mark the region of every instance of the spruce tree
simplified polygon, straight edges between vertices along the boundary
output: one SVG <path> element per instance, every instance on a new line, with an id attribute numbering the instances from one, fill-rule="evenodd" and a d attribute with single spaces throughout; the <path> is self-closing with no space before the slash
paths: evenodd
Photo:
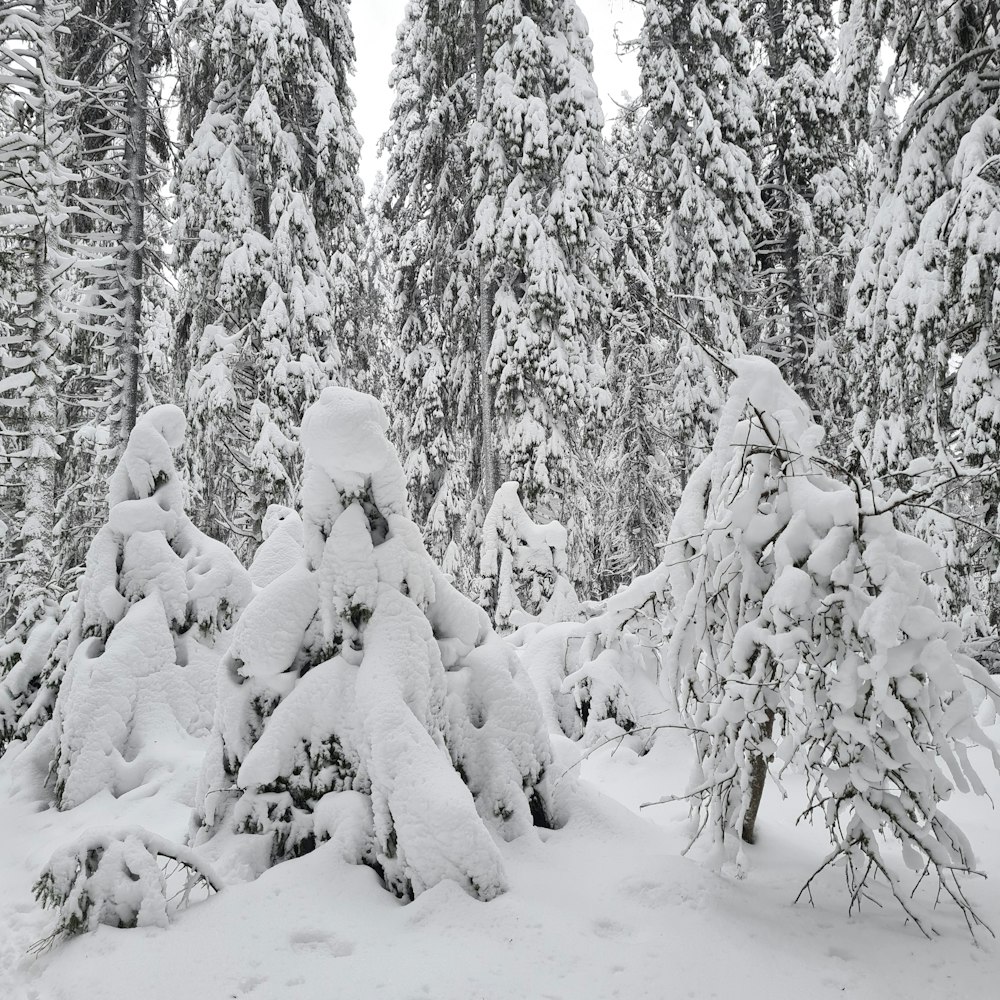
<path id="1" fill-rule="evenodd" d="M 825 406 L 821 384 L 832 376 L 826 369 L 836 365 L 834 341 L 842 322 L 840 285 L 845 279 L 839 250 L 849 206 L 849 182 L 843 161 L 849 148 L 833 71 L 836 61 L 833 8 L 829 0 L 769 0 L 742 4 L 748 32 L 765 63 L 753 76 L 756 111 L 762 132 L 760 161 L 756 168 L 771 227 L 755 236 L 758 287 L 755 291 L 759 352 L 775 361 L 798 391 L 815 407 Z"/>
<path id="2" fill-rule="evenodd" d="M 14 735 L 27 735 L 50 710 L 53 717 L 37 738 L 52 754 L 51 779 L 58 808 L 73 808 L 103 789 L 116 795 L 140 785 L 153 765 L 162 762 L 159 744 L 169 745 L 175 731 L 204 732 L 211 721 L 215 657 L 208 651 L 219 633 L 231 627 L 254 590 L 246 571 L 223 544 L 204 535 L 191 522 L 184 511 L 184 487 L 176 472 L 173 455 L 184 439 L 184 413 L 169 403 L 143 413 L 108 484 L 108 521 L 92 539 L 78 596 L 61 621 L 44 675 L 12 671 L 4 688 L 24 705 L 37 700 L 21 717 Z M 50 693 L 58 686 L 53 706 Z"/>
<path id="3" fill-rule="evenodd" d="M 302 489 L 303 553 L 300 561 L 261 590 L 241 618 L 223 662 L 213 745 L 200 778 L 194 842 L 219 839 L 219 853 L 234 849 L 225 862 L 258 870 L 330 840 L 346 861 L 371 865 L 395 894 L 411 897 L 445 879 L 454 879 L 475 896 L 489 900 L 506 887 L 500 856 L 488 828 L 509 839 L 552 820 L 546 771 L 552 756 L 537 700 L 511 648 L 495 636 L 485 612 L 454 589 L 428 555 L 408 509 L 404 473 L 385 435 L 389 421 L 377 400 L 349 389 L 331 386 L 307 412 L 302 431 L 306 465 Z"/>
<path id="4" fill-rule="evenodd" d="M 496 447 L 501 470 L 519 484 L 524 501 L 538 518 L 553 517 L 582 530 L 590 516 L 580 488 L 591 460 L 582 421 L 599 415 L 607 404 L 604 365 L 598 331 L 605 300 L 600 278 L 610 250 L 604 213 L 607 171 L 601 132 L 604 122 L 592 76 L 591 46 L 582 17 L 572 2 L 504 0 L 491 6 L 485 20 L 485 51 L 489 56 L 472 143 L 476 210 L 474 248 L 486 278 L 485 292 L 493 322 L 488 367 L 495 386 Z M 578 558 L 575 573 L 585 571 Z"/>
<path id="5" fill-rule="evenodd" d="M 352 337 L 359 289 L 361 187 L 357 172 L 359 148 L 348 76 L 354 61 L 353 38 L 344 1 L 289 0 L 280 6 L 244 0 L 198 1 L 183 7 L 178 25 L 196 51 L 186 57 L 191 68 L 181 117 L 192 134 L 182 157 L 177 231 L 182 297 L 177 331 L 191 424 L 191 458 L 199 501 L 199 520 L 251 552 L 260 541 L 261 523 L 268 501 L 290 503 L 294 495 L 297 446 L 294 434 L 306 406 L 328 382 L 343 375 L 338 337 Z"/>
<path id="6" fill-rule="evenodd" d="M 624 121 L 617 122 L 610 140 L 610 194 L 607 211 L 611 233 L 611 259 L 607 338 L 609 406 L 606 430 L 602 439 L 594 502 L 598 526 L 600 591 L 607 594 L 657 566 L 677 488 L 668 466 L 675 443 L 667 423 L 669 382 L 676 363 L 677 330 L 669 328 L 664 317 L 661 271 L 657 255 L 660 231 L 647 203 L 648 179 L 637 162 L 635 126 Z"/>
<path id="7" fill-rule="evenodd" d="M 915 459 L 932 458 L 949 476 L 964 467 L 960 487 L 935 505 L 962 521 L 922 515 L 954 585 L 946 598 L 954 614 L 971 605 L 986 609 L 992 633 L 1000 631 L 998 589 L 1000 498 L 996 483 L 998 413 L 996 276 L 1000 259 L 1000 244 L 993 223 L 999 205 L 993 164 L 1000 142 L 993 75 L 999 54 L 990 27 L 990 4 L 975 2 L 952 6 L 940 14 L 926 6 L 891 8 L 883 38 L 894 46 L 881 99 L 904 89 L 913 95 L 874 182 L 864 240 L 852 283 L 848 323 L 857 345 L 853 361 L 855 390 L 860 406 L 857 431 L 864 461 L 873 475 L 905 474 Z M 868 47 L 852 52 L 853 65 L 876 59 Z M 892 110 L 882 104 L 879 112 L 888 119 Z M 979 482 L 971 484 L 969 474 L 979 470 Z"/>
<path id="8" fill-rule="evenodd" d="M 725 0 L 651 0 L 646 5 L 638 52 L 644 106 L 648 109 L 642 141 L 655 191 L 654 203 L 664 221 L 661 251 L 665 282 L 673 298 L 669 310 L 679 328 L 678 359 L 673 388 L 672 421 L 684 427 L 687 450 L 676 470 L 682 481 L 709 448 L 712 434 L 712 411 L 722 404 L 718 376 L 701 350 L 701 344 L 739 356 L 752 344 L 754 334 L 743 313 L 752 295 L 749 280 L 756 267 L 751 234 L 769 226 L 756 171 L 761 132 L 749 83 L 751 48 L 736 7 Z"/>
<path id="9" fill-rule="evenodd" d="M 65 62 L 80 90 L 74 118 L 79 139 L 74 160 L 73 212 L 65 235 L 72 249 L 73 267 L 68 277 L 69 312 L 60 421 L 68 438 L 58 469 L 59 497 L 57 508 L 58 577 L 61 589 L 71 588 L 80 572 L 89 541 L 105 519 L 104 482 L 120 456 L 140 411 L 165 400 L 163 370 L 173 366 L 162 357 L 151 362 L 155 340 L 170 337 L 169 298 L 165 274 L 166 203 L 162 195 L 171 150 L 160 78 L 171 57 L 167 26 L 169 10 L 156 0 L 92 0 L 78 8 L 69 21 L 62 45 Z"/>
<path id="10" fill-rule="evenodd" d="M 394 350 L 398 359 L 399 439 L 411 454 L 408 467 L 416 511 L 432 549 L 467 579 L 474 575 L 475 533 L 501 482 L 509 476 L 519 481 L 525 501 L 541 519 L 555 516 L 567 522 L 571 536 L 571 570 L 578 580 L 591 574 L 593 520 L 585 495 L 574 488 L 593 467 L 594 438 L 581 424 L 594 418 L 606 403 L 598 328 L 604 296 L 597 274 L 607 261 L 608 242 L 602 207 L 606 184 L 601 113 L 591 75 L 590 43 L 576 5 L 566 0 L 482 2 L 411 3 L 398 36 L 393 80 L 396 93 L 392 126 L 382 142 L 390 157 L 382 208 L 394 278 Z"/>
<path id="11" fill-rule="evenodd" d="M 379 204 L 384 253 L 391 266 L 391 397 L 395 436 L 403 453 L 413 511 L 432 555 L 468 581 L 473 553 L 460 554 L 470 498 L 478 483 L 479 450 L 474 444 L 482 433 L 477 392 L 480 368 L 476 334 L 478 319 L 476 278 L 464 252 L 471 226 L 469 128 L 475 112 L 472 5 L 464 0 L 433 2 L 410 2 L 398 31 L 391 82 L 395 95 L 389 129 L 380 142 L 389 162 Z"/>

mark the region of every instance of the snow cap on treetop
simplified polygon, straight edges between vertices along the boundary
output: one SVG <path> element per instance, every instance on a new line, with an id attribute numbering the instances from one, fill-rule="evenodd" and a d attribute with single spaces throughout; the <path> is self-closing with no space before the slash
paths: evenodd
<path id="1" fill-rule="evenodd" d="M 363 480 L 397 459 L 386 437 L 389 424 L 384 408 L 374 397 L 345 387 L 327 387 L 321 394 L 319 400 L 308 409 L 302 421 L 301 440 L 308 462 L 317 466 L 342 487 L 354 484 L 363 485 Z"/>
<path id="2" fill-rule="evenodd" d="M 181 409 L 173 404 L 162 404 L 152 408 L 140 416 L 130 434 L 124 455 L 110 477 L 108 498 L 110 508 L 130 499 L 141 499 L 151 495 L 168 482 L 176 495 L 169 499 L 170 507 L 181 509 L 183 504 L 174 468 L 173 453 L 183 442 L 186 429 L 186 419 Z"/>

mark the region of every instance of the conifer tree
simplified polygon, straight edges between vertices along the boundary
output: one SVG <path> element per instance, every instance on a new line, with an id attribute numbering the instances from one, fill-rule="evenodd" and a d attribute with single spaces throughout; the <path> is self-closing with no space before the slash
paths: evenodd
<path id="1" fill-rule="evenodd" d="M 167 27 L 169 9 L 157 0 L 92 0 L 75 10 L 63 43 L 64 59 L 80 90 L 74 119 L 79 138 L 75 160 L 77 178 L 72 186 L 73 212 L 67 232 L 73 259 L 68 295 L 73 302 L 68 317 L 64 390 L 60 418 L 68 439 L 57 470 L 60 484 L 56 526 L 60 588 L 72 587 L 81 569 L 89 541 L 105 519 L 104 482 L 120 456 L 140 411 L 166 399 L 164 369 L 172 368 L 155 342 L 170 338 L 169 296 L 164 275 L 164 242 L 167 231 L 163 190 L 170 151 L 164 99 L 158 80 L 171 55 Z"/>
<path id="2" fill-rule="evenodd" d="M 607 171 L 601 134 L 604 122 L 592 76 L 591 44 L 576 4 L 560 0 L 502 0 L 488 8 L 483 43 L 489 56 L 475 128 L 471 135 L 476 209 L 474 248 L 486 278 L 485 293 L 493 322 L 488 367 L 495 386 L 496 449 L 501 469 L 519 484 L 523 498 L 537 518 L 559 518 L 571 530 L 584 529 L 590 516 L 580 488 L 588 462 L 588 443 L 579 422 L 600 414 L 607 404 L 603 358 L 597 333 L 604 301 L 600 275 L 608 260 L 608 239 L 603 205 L 607 187 Z M 585 571 L 578 558 L 574 573 Z"/>
<path id="3" fill-rule="evenodd" d="M 108 519 L 92 540 L 77 598 L 64 616 L 54 637 L 52 656 L 37 663 L 45 672 L 12 671 L 0 692 L 21 706 L 14 735 L 25 736 L 53 713 L 37 740 L 53 754 L 51 777 L 58 808 L 73 808 L 103 789 L 115 794 L 136 787 L 159 757 L 157 743 L 177 730 L 205 731 L 211 720 L 215 657 L 203 650 L 237 618 L 254 590 L 246 571 L 223 544 L 205 536 L 189 521 L 184 509 L 184 488 L 176 472 L 173 455 L 182 443 L 185 427 L 183 412 L 167 403 L 141 415 L 108 485 Z"/>
<path id="4" fill-rule="evenodd" d="M 18 663 L 28 630 L 52 607 L 54 575 L 53 537 L 58 433 L 56 397 L 63 343 L 60 290 L 65 267 L 63 236 L 67 215 L 67 186 L 73 178 L 68 163 L 75 138 L 69 118 L 74 99 L 73 86 L 62 77 L 57 37 L 69 11 L 63 3 L 38 0 L 34 4 L 9 5 L 0 12 L 0 51 L 5 65 L 0 106 L 4 121 L 0 136 L 0 211 L 6 243 L 22 254 L 29 270 L 21 282 L 15 281 L 16 297 L 9 323 L 3 328 L 0 343 L 0 412 L 6 433 L 4 469 L 0 469 L 4 490 L 16 493 L 15 519 L 4 532 L 11 538 L 4 570 L 7 594 L 16 620 L 0 647 L 0 675 Z"/>
<path id="5" fill-rule="evenodd" d="M 303 556 L 298 563 L 262 589 L 240 619 L 222 668 L 214 738 L 199 785 L 195 842 L 218 838 L 222 852 L 232 836 L 251 853 L 240 860 L 258 870 L 330 840 L 346 861 L 371 865 L 395 894 L 411 897 L 445 879 L 453 879 L 479 898 L 490 899 L 506 887 L 501 860 L 488 828 L 509 839 L 552 819 L 546 771 L 552 755 L 537 701 L 510 647 L 495 637 L 485 612 L 454 589 L 429 557 L 408 511 L 403 469 L 385 434 L 389 421 L 377 400 L 349 389 L 331 386 L 307 412 L 302 433 L 306 464 L 302 495 Z"/>
<path id="6" fill-rule="evenodd" d="M 637 576 L 651 571 L 659 562 L 659 549 L 666 537 L 675 486 L 668 469 L 671 429 L 667 425 L 669 381 L 672 373 L 671 347 L 676 345 L 676 329 L 670 330 L 665 323 L 657 251 L 660 232 L 647 203 L 648 180 L 636 161 L 635 128 L 619 120 L 610 138 L 610 194 L 607 210 L 611 235 L 611 261 L 607 336 L 609 407 L 606 430 L 601 443 L 598 484 L 594 500 L 598 525 L 600 580 L 600 592 L 608 593 Z"/>
<path id="7" fill-rule="evenodd" d="M 476 335 L 478 318 L 476 278 L 464 252 L 471 226 L 469 128 L 476 111 L 473 6 L 465 0 L 438 2 L 410 2 L 398 31 L 391 84 L 395 90 L 390 126 L 380 143 L 388 158 L 386 178 L 379 204 L 385 254 L 392 267 L 392 381 L 390 389 L 395 436 L 403 453 L 413 511 L 432 555 L 467 580 L 471 574 L 471 552 L 463 559 L 459 554 L 469 508 L 469 493 L 476 489 L 481 425 L 477 392 L 480 368 Z"/>
<path id="8" fill-rule="evenodd" d="M 179 25 L 197 51 L 193 56 L 182 117 L 192 134 L 182 159 L 177 234 L 182 294 L 178 334 L 191 421 L 192 459 L 200 502 L 199 519 L 251 551 L 260 542 L 260 526 L 268 501 L 289 503 L 294 495 L 297 445 L 293 436 L 306 406 L 330 380 L 342 377 L 339 337 L 352 337 L 359 289 L 361 189 L 357 171 L 359 148 L 348 77 L 355 58 L 346 0 L 260 3 L 249 0 L 193 0 L 182 9 Z"/>
<path id="9" fill-rule="evenodd" d="M 873 187 L 869 216 L 851 290 L 848 324 L 857 344 L 853 364 L 860 415 L 856 429 L 868 468 L 877 476 L 905 472 L 914 460 L 929 457 L 948 470 L 957 465 L 982 470 L 981 481 L 970 490 L 968 483 L 941 504 L 946 513 L 963 517 L 963 528 L 936 518 L 933 534 L 944 564 L 960 559 L 949 570 L 959 589 L 946 597 L 954 613 L 971 604 L 987 607 L 994 635 L 1000 628 L 996 580 L 1000 557 L 997 540 L 1000 503 L 995 472 L 998 401 L 997 269 L 1000 262 L 1000 242 L 994 229 L 999 192 L 993 166 L 1000 144 L 994 76 L 1000 56 L 996 40 L 995 11 L 989 3 L 959 3 L 940 13 L 929 5 L 890 7 L 882 37 L 893 45 L 893 57 L 886 70 L 879 113 L 889 118 L 888 95 L 905 90 L 913 94 Z M 854 65 L 876 59 L 869 46 L 851 54 Z"/>
<path id="10" fill-rule="evenodd" d="M 705 343 L 737 356 L 745 351 L 753 337 L 743 315 L 751 294 L 747 283 L 756 266 L 750 233 L 770 225 L 755 170 L 761 135 L 749 83 L 751 47 L 736 8 L 725 0 L 649 0 L 638 47 L 643 103 L 648 110 L 642 142 L 656 193 L 654 203 L 664 221 L 661 251 L 665 281 L 673 300 L 670 310 L 679 328 L 678 361 L 673 388 L 672 421 L 684 427 L 689 454 L 682 456 L 678 473 L 683 483 L 691 468 L 709 449 L 712 433 L 711 412 L 722 404 L 718 378 L 698 346 Z"/>
<path id="11" fill-rule="evenodd" d="M 416 511 L 432 549 L 470 578 L 478 539 L 468 544 L 500 484 L 509 474 L 519 482 L 526 502 L 541 518 L 560 517 L 571 527 L 571 569 L 579 577 L 590 573 L 592 517 L 582 493 L 570 484 L 581 481 L 580 466 L 591 469 L 593 441 L 579 425 L 605 406 L 597 317 L 604 300 L 597 273 L 608 257 L 602 206 L 606 182 L 601 136 L 602 118 L 591 76 L 590 43 L 576 5 L 566 0 L 483 2 L 410 3 L 398 37 L 393 81 L 396 91 L 392 125 L 383 142 L 390 158 L 383 208 L 395 276 L 394 339 L 400 373 L 396 391 L 409 402 L 400 419 L 400 440 L 411 454 L 408 467 Z"/>
<path id="12" fill-rule="evenodd" d="M 750 38 L 758 47 L 765 64 L 753 77 L 757 117 L 762 130 L 762 149 L 756 169 L 771 228 L 755 235 L 758 287 L 755 294 L 759 344 L 756 350 L 775 361 L 795 388 L 817 408 L 825 403 L 816 381 L 830 380 L 830 373 L 816 370 L 835 364 L 833 341 L 844 318 L 838 314 L 843 298 L 837 285 L 846 279 L 839 257 L 849 198 L 848 176 L 841 161 L 848 148 L 833 71 L 835 63 L 833 8 L 829 0 L 753 0 L 741 4 Z"/>

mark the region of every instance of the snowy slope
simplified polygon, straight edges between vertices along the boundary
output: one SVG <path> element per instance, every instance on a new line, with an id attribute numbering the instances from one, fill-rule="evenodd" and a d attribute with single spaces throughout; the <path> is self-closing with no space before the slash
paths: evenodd
<path id="1" fill-rule="evenodd" d="M 328 846 L 270 870 L 254 883 L 236 885 L 182 912 L 168 930 L 101 928 L 35 958 L 23 955 L 27 945 L 47 934 L 54 920 L 31 903 L 30 883 L 53 849 L 87 826 L 124 820 L 178 839 L 184 833 L 196 761 L 190 752 L 152 795 L 138 800 L 100 795 L 67 814 L 43 809 L 11 791 L 17 764 L 9 754 L 0 767 L 0 997 L 20 1000 L 306 1000 L 433 997 L 437 1000 L 600 1000 L 604 998 L 747 997 L 957 998 L 994 996 L 1000 967 L 1000 948 L 984 934 L 973 944 L 956 910 L 942 909 L 933 919 L 943 936 L 928 942 L 889 905 L 848 918 L 843 890 L 832 874 L 815 894 L 816 907 L 790 901 L 826 851 L 823 831 L 793 827 L 794 812 L 768 788 L 749 876 L 740 882 L 718 873 L 702 858 L 680 856 L 688 836 L 684 805 L 660 806 L 637 815 L 639 802 L 684 789 L 691 758 L 680 735 L 667 734 L 645 758 L 608 746 L 596 751 L 562 786 L 572 817 L 566 826 L 501 845 L 511 890 L 491 903 L 477 902 L 452 883 L 442 883 L 405 906 L 382 889 L 370 869 L 343 865 Z M 965 797 L 950 809 L 979 847 L 981 865 L 1000 878 L 999 820 L 986 801 Z M 970 896 L 990 923 L 1000 928 L 1000 897 L 993 881 L 969 885 Z M 1000 782 L 994 774 L 990 794 L 1000 800 Z"/>

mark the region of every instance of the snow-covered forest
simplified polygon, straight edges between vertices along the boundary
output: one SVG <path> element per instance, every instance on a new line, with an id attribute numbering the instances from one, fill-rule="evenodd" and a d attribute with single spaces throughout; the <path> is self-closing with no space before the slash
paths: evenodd
<path id="1" fill-rule="evenodd" d="M 1000 978 L 1000 836 L 1000 248 L 1000 3 L 983 0 L 632 0 L 640 16 L 616 44 L 638 64 L 639 93 L 618 102 L 598 93 L 590 27 L 574 0 L 408 0 L 384 39 L 392 51 L 390 123 L 377 139 L 361 129 L 353 87 L 359 65 L 350 0 L 11 0 L 0 4 L 0 996 L 21 1000 L 554 998 L 990 996 Z M 362 181 L 362 142 L 377 142 L 382 167 L 373 184 Z"/>

